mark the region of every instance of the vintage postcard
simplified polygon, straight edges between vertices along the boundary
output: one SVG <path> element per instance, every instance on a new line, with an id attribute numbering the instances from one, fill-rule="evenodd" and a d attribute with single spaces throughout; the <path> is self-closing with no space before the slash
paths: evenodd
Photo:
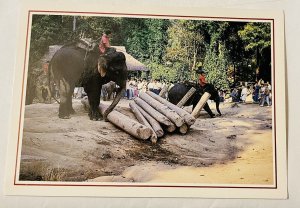
<path id="1" fill-rule="evenodd" d="M 15 72 L 13 112 L 8 150 L 5 191 L 7 195 L 82 196 L 121 197 L 199 197 L 222 198 L 287 198 L 285 80 L 284 21 L 282 12 L 207 9 L 163 8 L 123 7 L 88 5 L 75 6 L 43 4 L 28 4 L 23 6 L 21 15 L 17 62 Z"/>

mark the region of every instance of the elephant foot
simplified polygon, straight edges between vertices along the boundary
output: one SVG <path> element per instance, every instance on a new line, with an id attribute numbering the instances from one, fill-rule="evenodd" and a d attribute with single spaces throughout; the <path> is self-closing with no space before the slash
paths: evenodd
<path id="1" fill-rule="evenodd" d="M 71 118 L 70 115 L 59 115 L 59 118 L 62 119 L 70 119 Z"/>
<path id="2" fill-rule="evenodd" d="M 75 114 L 75 110 L 73 108 L 71 109 L 70 110 L 70 114 Z"/>
<path id="3" fill-rule="evenodd" d="M 92 111 L 89 112 L 90 121 L 91 120 L 95 121 L 102 120 L 103 119 L 100 113 L 99 109 L 96 110 Z"/>

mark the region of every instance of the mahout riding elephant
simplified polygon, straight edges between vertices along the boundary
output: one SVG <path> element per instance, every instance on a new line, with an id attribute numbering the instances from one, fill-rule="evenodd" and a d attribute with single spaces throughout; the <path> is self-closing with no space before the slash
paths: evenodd
<path id="1" fill-rule="evenodd" d="M 59 116 L 61 118 L 70 118 L 70 114 L 75 112 L 72 106 L 72 96 L 75 86 L 75 84 L 79 82 L 84 88 L 84 90 L 87 94 L 90 107 L 89 112 L 89 116 L 91 120 L 97 120 L 101 119 L 99 108 L 102 85 L 107 83 L 110 81 L 114 81 L 121 88 L 118 88 L 116 96 L 111 104 L 103 114 L 103 118 L 106 119 L 107 115 L 110 113 L 120 100 L 126 88 L 127 70 L 125 55 L 121 52 L 117 52 L 114 48 L 110 48 L 106 54 L 100 55 L 97 43 L 95 43 L 88 48 L 79 47 L 77 43 L 73 43 L 64 46 L 57 51 L 50 62 L 49 67 L 50 75 L 54 80 L 59 88 L 60 97 Z"/>
<path id="2" fill-rule="evenodd" d="M 178 83 L 173 86 L 169 91 L 168 94 L 168 98 L 171 103 L 176 104 L 180 101 L 189 90 L 193 87 L 197 90 L 196 91 L 191 98 L 187 101 L 185 105 L 187 106 L 189 105 L 193 105 L 193 110 L 197 104 L 204 93 L 205 92 L 207 92 L 211 94 L 211 95 L 210 99 L 215 101 L 216 105 L 216 109 L 219 115 L 221 115 L 221 113 L 219 109 L 220 98 L 218 92 L 212 84 L 206 84 L 206 86 L 204 89 L 199 86 L 199 84 L 188 82 L 184 83 Z M 206 103 L 203 108 L 212 118 L 216 116 L 215 115 L 211 110 L 208 104 Z"/>
<path id="3" fill-rule="evenodd" d="M 103 101 L 109 101 L 111 99 L 115 97 L 115 93 L 117 89 L 116 84 L 115 82 L 111 81 L 103 85 L 102 86 L 102 94 L 101 92 L 103 99 Z"/>

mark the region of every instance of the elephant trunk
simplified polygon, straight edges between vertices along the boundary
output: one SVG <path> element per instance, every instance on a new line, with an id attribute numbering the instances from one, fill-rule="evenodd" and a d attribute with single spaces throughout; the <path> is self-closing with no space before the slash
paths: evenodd
<path id="1" fill-rule="evenodd" d="M 124 93 L 126 88 L 124 87 L 125 86 L 121 87 L 118 91 L 116 96 L 112 103 L 106 110 L 103 115 L 103 117 L 106 121 L 107 120 L 107 116 L 115 107 L 119 102 L 121 98 Z"/>

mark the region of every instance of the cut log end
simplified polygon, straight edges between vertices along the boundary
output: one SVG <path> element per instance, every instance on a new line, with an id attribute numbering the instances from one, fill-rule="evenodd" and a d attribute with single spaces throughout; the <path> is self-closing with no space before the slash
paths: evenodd
<path id="1" fill-rule="evenodd" d="M 140 139 L 145 140 L 149 139 L 150 138 L 152 134 L 152 130 L 151 129 L 147 127 L 146 126 L 146 129 L 144 125 L 139 125 L 141 126 L 137 127 L 137 135 L 138 135 Z"/>
<path id="2" fill-rule="evenodd" d="M 132 119 L 115 110 L 112 111 L 112 112 L 108 114 L 107 118 L 109 121 L 123 130 L 134 137 L 140 139 L 145 140 L 150 138 L 152 134 L 152 130 L 144 125 L 143 125 Z M 100 105 L 100 110 L 103 115 L 103 113 L 108 107 L 108 106 L 101 104 Z"/>
<path id="3" fill-rule="evenodd" d="M 150 137 L 150 142 L 151 140 L 152 144 L 156 144 L 158 139 L 157 135 L 155 133 L 151 135 L 153 136 Z"/>
<path id="4" fill-rule="evenodd" d="M 150 124 L 155 133 L 156 133 L 157 137 L 162 137 L 164 134 L 164 132 L 161 126 L 158 121 L 157 121 L 145 111 L 139 106 L 137 105 L 135 105 L 136 107 L 147 120 Z"/>
<path id="5" fill-rule="evenodd" d="M 184 124 L 180 127 L 179 128 L 179 132 L 182 134 L 186 134 L 189 128 L 190 127 L 186 124 Z"/>
<path id="6" fill-rule="evenodd" d="M 196 119 L 192 116 L 191 116 L 187 118 L 185 118 L 186 125 L 187 124 L 189 126 L 193 125 L 195 123 Z"/>
<path id="7" fill-rule="evenodd" d="M 159 138 L 164 136 L 164 131 L 161 129 L 157 129 L 159 130 L 155 130 L 155 132 L 157 136 L 158 138 L 159 136 Z"/>
<path id="8" fill-rule="evenodd" d="M 174 125 L 170 125 L 166 127 L 166 130 L 170 133 L 174 132 L 176 130 L 176 126 L 173 124 Z"/>

